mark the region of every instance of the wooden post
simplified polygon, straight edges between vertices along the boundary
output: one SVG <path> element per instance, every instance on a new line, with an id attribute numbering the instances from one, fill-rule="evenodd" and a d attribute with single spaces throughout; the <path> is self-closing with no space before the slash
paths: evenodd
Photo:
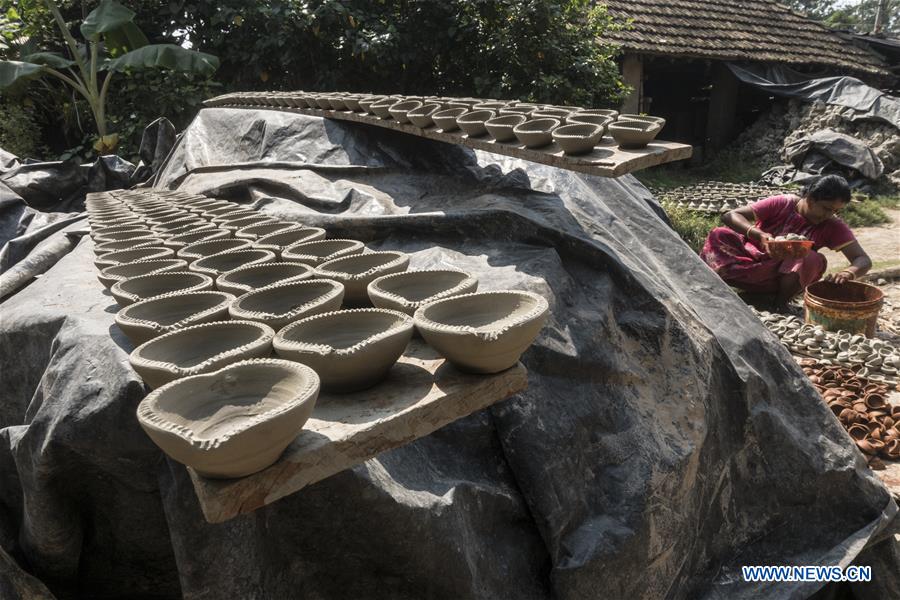
<path id="1" fill-rule="evenodd" d="M 621 112 L 626 113 L 640 113 L 642 108 L 643 90 L 643 61 L 641 56 L 636 54 L 626 54 L 623 59 L 623 79 L 624 83 L 632 87 L 632 92 L 624 101 L 621 108 Z"/>
<path id="2" fill-rule="evenodd" d="M 721 148 L 732 139 L 737 105 L 738 80 L 722 62 L 716 62 L 713 67 L 712 82 L 712 87 L 707 118 L 706 137 L 706 145 L 707 155 Z"/>

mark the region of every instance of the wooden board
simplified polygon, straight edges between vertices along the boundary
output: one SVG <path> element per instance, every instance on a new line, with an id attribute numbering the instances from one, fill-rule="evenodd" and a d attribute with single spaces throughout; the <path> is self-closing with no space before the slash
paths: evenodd
<path id="1" fill-rule="evenodd" d="M 461 131 L 443 132 L 434 126 L 424 129 L 411 124 L 402 124 L 392 119 L 381 119 L 371 114 L 345 111 L 298 108 L 258 106 L 226 106 L 221 108 L 241 108 L 259 110 L 271 110 L 310 115 L 377 126 L 438 141 L 462 145 L 477 149 L 579 172 L 606 177 L 617 177 L 634 171 L 692 157 L 692 146 L 685 144 L 656 140 L 643 149 L 628 150 L 620 149 L 609 135 L 605 136 L 590 154 L 569 157 L 554 143 L 540 149 L 530 149 L 517 142 L 496 142 L 489 136 L 471 138 Z"/>
<path id="2" fill-rule="evenodd" d="M 241 514 L 251 512 L 314 483 L 372 458 L 384 451 L 400 446 L 431 433 L 449 423 L 507 398 L 527 387 L 527 371 L 521 363 L 501 373 L 493 375 L 475 375 L 462 373 L 443 360 L 435 351 L 420 340 L 413 340 L 386 380 L 370 390 L 344 395 L 321 394 L 313 415 L 299 435 L 276 463 L 264 470 L 240 479 L 223 480 L 207 479 L 188 469 L 204 515 L 209 522 L 222 522 Z"/>

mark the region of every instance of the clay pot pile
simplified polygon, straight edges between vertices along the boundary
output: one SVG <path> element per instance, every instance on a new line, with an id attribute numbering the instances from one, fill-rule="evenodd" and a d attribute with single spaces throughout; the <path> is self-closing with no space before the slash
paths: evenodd
<path id="1" fill-rule="evenodd" d="M 858 369 L 857 375 L 879 382 L 883 381 L 897 383 L 900 370 L 900 351 L 888 341 L 842 331 L 832 332 L 824 330 L 821 326 L 806 323 L 799 317 L 756 310 L 750 307 L 767 328 L 778 337 L 785 346 L 794 353 L 818 358 L 822 363 L 838 365 Z"/>
<path id="2" fill-rule="evenodd" d="M 704 181 L 693 185 L 667 189 L 651 189 L 654 195 L 661 203 L 669 203 L 692 210 L 710 213 L 721 213 L 736 209 L 765 198 L 786 193 L 782 188 L 753 184 L 743 184 L 712 181 Z"/>
<path id="3" fill-rule="evenodd" d="M 892 405 L 887 399 L 891 387 L 882 382 L 874 382 L 858 375 L 860 368 L 823 365 L 812 359 L 803 359 L 799 363 L 818 392 L 864 454 L 873 469 L 883 469 L 884 465 L 881 459 L 900 460 L 900 405 Z"/>
<path id="4" fill-rule="evenodd" d="M 206 101 L 204 105 L 210 107 L 239 107 L 350 112 L 374 120 L 391 120 L 423 130 L 436 131 L 501 143 L 571 155 L 590 154 L 598 144 L 607 147 L 615 144 L 624 149 L 642 149 L 652 142 L 666 123 L 663 118 L 636 114 L 621 114 L 614 110 L 551 105 L 492 99 L 362 94 L 298 92 L 251 92 L 226 94 Z"/>
<path id="5" fill-rule="evenodd" d="M 211 477 L 236 477 L 255 472 L 271 464 L 297 434 L 311 414 L 320 390 L 344 394 L 370 388 L 386 378 L 416 332 L 455 367 L 471 373 L 496 373 L 514 366 L 548 319 L 549 304 L 542 296 L 518 290 L 477 292 L 478 279 L 457 270 L 408 270 L 409 256 L 400 252 L 370 250 L 359 240 L 325 239 L 326 230 L 276 219 L 231 202 L 181 192 L 146 190 L 90 194 L 86 201 L 99 278 L 120 306 L 115 322 L 136 346 L 129 359 L 134 369 L 154 391 L 141 404 L 137 417 L 149 436 L 169 455 Z"/>

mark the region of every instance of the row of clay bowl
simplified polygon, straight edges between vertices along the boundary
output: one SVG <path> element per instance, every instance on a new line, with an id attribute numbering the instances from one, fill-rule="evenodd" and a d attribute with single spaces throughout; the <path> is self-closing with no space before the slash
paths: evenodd
<path id="1" fill-rule="evenodd" d="M 779 188 L 749 184 L 740 184 L 721 182 L 701 182 L 697 184 L 668 189 L 657 189 L 653 190 L 654 195 L 660 202 L 673 204 L 702 212 L 724 212 L 741 207 L 764 198 L 785 193 Z"/>
<path id="2" fill-rule="evenodd" d="M 884 382 L 874 382 L 858 375 L 859 369 L 830 365 L 824 365 L 813 359 L 801 359 L 800 365 L 824 400 L 866 457 L 872 469 L 885 469 L 882 459 L 900 460 L 900 405 L 892 405 L 887 399 L 890 389 Z"/>
<path id="3" fill-rule="evenodd" d="M 488 99 L 333 93 L 275 92 L 229 93 L 206 101 L 207 107 L 223 106 L 310 109 L 349 112 L 410 125 L 423 129 L 433 129 L 448 132 L 462 131 L 469 138 L 480 138 L 506 143 L 518 143 L 528 148 L 544 148 L 555 142 L 566 155 L 589 154 L 608 132 L 621 149 L 643 149 L 654 139 L 665 124 L 663 118 L 636 114 L 619 114 L 616 110 L 573 107 Z"/>
<path id="4" fill-rule="evenodd" d="M 540 331 L 549 311 L 546 299 L 533 293 L 510 290 L 476 293 L 477 279 L 456 270 L 407 271 L 408 256 L 397 252 L 370 252 L 356 240 L 325 240 L 322 229 L 312 233 L 314 240 L 292 241 L 290 234 L 312 229 L 293 225 L 270 233 L 268 220 L 229 227 L 223 202 L 176 192 L 115 192 L 89 197 L 87 203 L 101 279 L 122 307 L 115 322 L 136 344 L 130 363 L 153 391 L 141 404 L 137 415 L 147 433 L 166 453 L 209 477 L 238 477 L 269 466 L 297 434 L 311 414 L 320 388 L 337 393 L 357 391 L 381 382 L 401 356 L 415 331 L 457 368 L 476 373 L 496 373 L 514 365 Z M 195 235 L 225 231 L 227 235 L 185 240 L 180 230 L 184 219 L 192 221 Z M 136 247 L 102 247 L 111 234 L 115 241 L 134 240 Z"/>
<path id="5" fill-rule="evenodd" d="M 897 382 L 900 371 L 900 351 L 888 341 L 842 331 L 833 332 L 827 331 L 820 326 L 806 323 L 799 317 L 757 310 L 751 307 L 767 328 L 778 337 L 785 346 L 794 353 L 806 355 L 819 359 L 823 364 L 835 364 L 859 369 L 858 375 L 876 381 Z"/>

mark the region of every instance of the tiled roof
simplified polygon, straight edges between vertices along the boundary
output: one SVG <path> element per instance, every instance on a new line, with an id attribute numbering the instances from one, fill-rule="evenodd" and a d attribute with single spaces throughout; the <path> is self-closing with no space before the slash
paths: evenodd
<path id="1" fill-rule="evenodd" d="M 886 74 L 885 65 L 879 58 L 836 33 L 772 0 L 599 0 L 617 20 L 633 19 L 631 28 L 607 33 L 607 38 L 622 45 L 627 50 L 640 53 L 725 60 L 756 61 L 822 65 L 877 74 Z"/>

